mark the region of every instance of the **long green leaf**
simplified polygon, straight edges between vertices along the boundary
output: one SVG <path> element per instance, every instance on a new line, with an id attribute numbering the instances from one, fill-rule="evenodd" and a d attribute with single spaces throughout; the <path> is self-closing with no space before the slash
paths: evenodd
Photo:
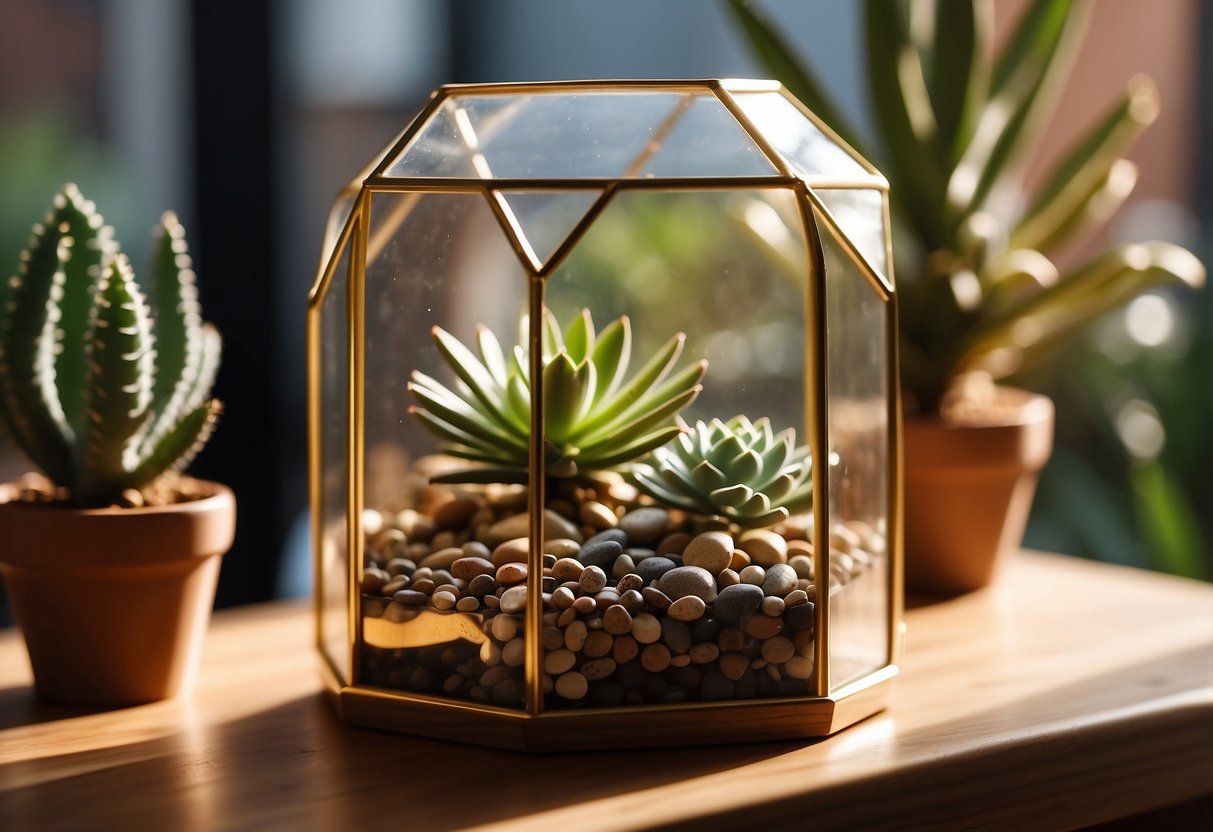
<path id="1" fill-rule="evenodd" d="M 1034 0 L 1030 6 L 1024 11 L 995 62 L 990 79 L 991 95 L 1001 92 L 1030 64 L 1038 64 L 1048 56 L 1053 49 L 1056 35 L 1072 6 L 1072 0 Z"/>
<path id="2" fill-rule="evenodd" d="M 653 412 L 667 407 L 672 400 L 681 399 L 688 391 L 698 387 L 706 371 L 707 362 L 702 360 L 683 369 L 656 386 L 652 387 L 630 405 L 605 424 L 586 435 L 596 439 L 608 434 L 617 434 L 627 430 L 627 426 L 631 421 L 640 419 Z M 669 417 L 681 412 L 682 407 L 669 412 Z M 693 395 L 687 403 L 694 399 Z"/>
<path id="3" fill-rule="evenodd" d="M 504 403 L 491 375 L 470 350 L 456 338 L 438 326 L 434 326 L 432 330 L 433 337 L 440 351 L 450 366 L 476 397 L 495 416 L 504 421 Z"/>
<path id="4" fill-rule="evenodd" d="M 1157 460 L 1135 462 L 1130 473 L 1135 512 L 1148 548 L 1151 564 L 1155 568 L 1188 578 L 1203 579 L 1208 577 L 1204 564 L 1204 553 L 1208 551 L 1203 540 L 1197 515 L 1186 494 L 1175 480 Z"/>
<path id="5" fill-rule="evenodd" d="M 567 441 L 570 430 L 575 424 L 586 392 L 586 374 L 578 367 L 567 353 L 562 351 L 556 354 L 544 367 L 543 378 L 543 393 L 544 407 L 543 418 L 545 435 L 557 444 Z"/>
<path id="6" fill-rule="evenodd" d="M 407 390 L 431 413 L 456 428 L 487 443 L 500 443 L 525 450 L 527 445 L 525 440 L 496 429 L 496 423 L 488 422 L 484 420 L 458 397 L 437 395 L 434 391 L 420 384 L 410 383 Z"/>
<path id="7" fill-rule="evenodd" d="M 686 335 L 678 332 L 666 342 L 650 359 L 635 376 L 611 397 L 608 404 L 600 408 L 597 413 L 582 426 L 585 432 L 591 432 L 607 424 L 635 402 L 656 383 L 660 381 L 677 361 L 685 342 Z"/>
<path id="8" fill-rule="evenodd" d="M 771 77 L 779 79 L 792 94 L 832 128 L 843 140 L 863 156 L 869 155 L 861 149 L 858 133 L 843 115 L 814 73 L 801 61 L 773 23 L 748 0 L 730 0 L 729 6 L 740 25 L 753 50 Z"/>
<path id="9" fill-rule="evenodd" d="M 695 385 L 681 394 L 669 399 L 649 412 L 606 434 L 599 432 L 591 436 L 577 438 L 583 453 L 591 454 L 601 449 L 601 447 L 616 444 L 619 436 L 632 436 L 645 432 L 668 420 L 691 404 L 703 389 L 700 385 Z"/>
<path id="10" fill-rule="evenodd" d="M 977 112 L 987 92 L 989 80 L 989 53 L 993 5 L 981 0 L 936 0 L 934 34 L 928 85 L 938 131 L 936 142 L 938 162 L 944 170 L 950 170 L 963 152 L 972 134 Z"/>
<path id="11" fill-rule="evenodd" d="M 1004 78 L 999 75 L 1001 62 L 996 65 L 991 85 L 991 98 L 982 113 L 973 140 L 958 164 L 948 184 L 948 203 L 951 222 L 984 205 L 1006 176 L 1016 178 L 1015 164 L 1024 158 L 1035 132 L 1044 123 L 1061 91 L 1080 42 L 1086 16 L 1075 12 L 1073 0 L 1039 0 L 1029 10 L 1011 42 L 1016 45 L 1020 31 L 1027 47 L 1011 73 Z"/>
<path id="12" fill-rule="evenodd" d="M 671 426 L 662 429 L 620 446 L 614 452 L 594 458 L 585 458 L 579 461 L 580 465 L 587 468 L 607 468 L 636 459 L 653 450 L 664 445 L 683 431 L 679 426 Z"/>
<path id="13" fill-rule="evenodd" d="M 1158 112 L 1158 96 L 1153 82 L 1143 76 L 1137 76 L 1130 81 L 1126 93 L 1096 125 L 1077 141 L 1048 174 L 1045 181 L 1012 234 L 1012 244 L 1017 247 L 1040 247 L 1037 241 L 1051 238 L 1053 229 L 1074 215 L 1107 178 L 1112 168 L 1141 132 L 1156 119 Z"/>
<path id="14" fill-rule="evenodd" d="M 508 381 L 508 372 L 503 352 L 499 342 L 491 330 L 485 326 L 479 324 L 476 328 L 476 334 L 478 349 L 484 366 L 488 371 L 496 384 L 502 388 L 506 388 Z"/>
<path id="15" fill-rule="evenodd" d="M 1086 193 L 1072 193 L 1073 200 L 1059 200 L 1053 207 L 1055 211 L 1037 216 L 1031 225 L 1024 226 L 1015 232 L 1011 243 L 1041 250 L 1050 250 L 1075 239 L 1085 232 L 1102 226 L 1127 200 L 1137 183 L 1138 173 L 1136 165 L 1125 159 L 1117 159 L 1101 179 L 1097 180 Z"/>
<path id="16" fill-rule="evenodd" d="M 587 358 L 593 349 L 594 343 L 594 328 L 589 310 L 584 308 L 576 315 L 566 330 L 564 338 L 566 350 L 575 363 L 579 364 Z"/>
<path id="17" fill-rule="evenodd" d="M 598 370 L 597 388 L 595 392 L 594 405 L 596 406 L 616 392 L 625 377 L 630 360 L 631 342 L 630 320 L 624 315 L 609 324 L 598 336 L 593 348 L 592 359 Z"/>
<path id="18" fill-rule="evenodd" d="M 1176 245 L 1157 243 L 1127 244 L 1108 251 L 1065 275 L 1055 284 L 1010 307 L 976 327 L 960 362 L 960 366 L 985 369 L 997 376 L 1005 376 L 1030 364 L 1033 356 L 1072 336 L 1080 327 L 1148 289 L 1177 285 L 1197 287 L 1205 281 L 1205 267 L 1192 253 Z M 997 354 L 1000 360 L 992 364 L 986 359 Z"/>
<path id="19" fill-rule="evenodd" d="M 933 150 L 935 131 L 929 98 L 916 51 L 909 38 L 907 23 L 899 0 L 865 0 L 866 55 L 871 96 L 887 159 L 893 197 L 904 207 L 903 213 L 931 250 L 946 243 L 939 220 L 944 197 L 944 176 Z"/>

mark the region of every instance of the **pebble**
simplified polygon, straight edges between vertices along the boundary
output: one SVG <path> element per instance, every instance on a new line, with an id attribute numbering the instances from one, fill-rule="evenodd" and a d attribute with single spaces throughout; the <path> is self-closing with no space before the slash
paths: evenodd
<path id="1" fill-rule="evenodd" d="M 813 577 L 813 564 L 811 558 L 805 555 L 795 555 L 789 559 L 789 564 L 796 572 L 798 578 L 811 580 Z"/>
<path id="2" fill-rule="evenodd" d="M 578 513 L 580 521 L 584 524 L 600 531 L 616 527 L 619 521 L 614 512 L 609 508 L 601 503 L 594 501 L 590 501 L 582 504 Z"/>
<path id="3" fill-rule="evenodd" d="M 556 626 L 546 626 L 541 633 L 541 642 L 545 651 L 555 651 L 563 648 L 565 635 L 563 630 Z"/>
<path id="4" fill-rule="evenodd" d="M 714 601 L 717 596 L 716 584 L 713 575 L 705 569 L 695 566 L 683 566 L 671 569 L 661 576 L 657 587 L 674 601 L 687 596 L 693 595 L 706 602 Z"/>
<path id="5" fill-rule="evenodd" d="M 685 667 L 692 663 L 690 656 L 686 654 L 681 655 L 673 655 L 670 660 L 670 666 L 675 668 L 680 667 Z"/>
<path id="6" fill-rule="evenodd" d="M 508 586 L 520 583 L 526 580 L 528 572 L 526 564 L 520 563 L 506 563 L 497 569 L 495 577 L 499 585 Z"/>
<path id="7" fill-rule="evenodd" d="M 708 664 L 715 661 L 721 653 L 717 645 L 711 642 L 705 642 L 694 645 L 689 652 L 690 661 L 695 664 Z"/>
<path id="8" fill-rule="evenodd" d="M 781 598 L 797 588 L 797 579 L 796 571 L 790 566 L 782 563 L 773 565 L 767 569 L 765 578 L 762 584 L 763 592 L 769 596 L 777 596 Z"/>
<path id="9" fill-rule="evenodd" d="M 682 554 L 683 565 L 701 567 L 713 575 L 717 575 L 730 566 L 732 560 L 733 540 L 728 534 L 718 531 L 710 531 L 699 534 L 689 542 Z"/>
<path id="10" fill-rule="evenodd" d="M 617 666 L 615 660 L 609 657 L 605 656 L 593 659 L 581 665 L 579 669 L 581 674 L 589 681 L 596 681 L 607 678 L 615 672 Z"/>
<path id="11" fill-rule="evenodd" d="M 517 537 L 505 541 L 496 546 L 491 553 L 491 562 L 498 567 L 507 563 L 526 563 L 528 558 L 529 542 L 526 537 Z"/>
<path id="12" fill-rule="evenodd" d="M 662 633 L 661 624 L 655 616 L 647 613 L 643 613 L 633 618 L 631 634 L 637 641 L 643 644 L 651 644 L 660 639 Z"/>
<path id="13" fill-rule="evenodd" d="M 588 634 L 586 641 L 581 652 L 588 658 L 599 658 L 607 655 L 612 651 L 614 639 L 611 634 L 603 630 L 594 630 Z"/>
<path id="14" fill-rule="evenodd" d="M 491 558 L 491 549 L 482 542 L 475 540 L 470 540 L 463 543 L 460 547 L 466 557 L 478 557 L 486 560 Z"/>
<path id="15" fill-rule="evenodd" d="M 580 550 L 581 544 L 574 540 L 568 539 L 549 539 L 544 544 L 545 553 L 550 554 L 557 558 L 575 557 Z"/>
<path id="16" fill-rule="evenodd" d="M 389 581 L 391 576 L 386 572 L 376 567 L 372 567 L 364 570 L 361 582 L 361 587 L 363 592 L 369 594 L 378 594 L 384 585 Z"/>
<path id="17" fill-rule="evenodd" d="M 573 671 L 561 675 L 555 680 L 554 690 L 561 697 L 570 700 L 578 700 L 584 698 L 588 691 L 588 680 L 580 673 Z"/>
<path id="18" fill-rule="evenodd" d="M 405 575 L 398 575 L 393 577 L 381 588 L 380 593 L 385 596 L 390 596 L 400 590 L 407 588 L 410 582 L 410 578 Z"/>
<path id="19" fill-rule="evenodd" d="M 628 545 L 628 537 L 625 531 L 617 528 L 602 531 L 585 540 L 582 544 L 583 547 L 587 545 L 593 545 L 605 541 L 612 541 L 619 544 L 621 548 Z"/>
<path id="20" fill-rule="evenodd" d="M 611 606 L 617 604 L 620 600 L 620 595 L 612 589 L 607 588 L 597 593 L 594 598 L 596 609 L 604 611 Z"/>
<path id="21" fill-rule="evenodd" d="M 740 549 L 734 549 L 732 553 L 729 568 L 735 572 L 739 572 L 747 566 L 751 565 L 751 559 L 747 553 Z"/>
<path id="22" fill-rule="evenodd" d="M 442 591 L 436 591 L 431 598 L 431 602 L 436 609 L 443 610 L 449 610 L 455 607 L 457 599 L 453 593 L 444 590 Z"/>
<path id="23" fill-rule="evenodd" d="M 742 533 L 737 546 L 750 556 L 752 563 L 765 567 L 788 562 L 788 548 L 786 539 L 781 535 L 767 529 L 756 529 Z"/>
<path id="24" fill-rule="evenodd" d="M 483 575 L 493 574 L 497 568 L 490 559 L 474 556 L 467 556 L 463 550 L 459 550 L 464 556 L 450 563 L 450 570 L 452 575 L 463 580 L 470 581 L 478 576 Z"/>
<path id="25" fill-rule="evenodd" d="M 406 589 L 396 592 L 393 596 L 393 601 L 406 606 L 423 606 L 428 603 L 429 597 L 426 593 L 410 589 Z"/>
<path id="26" fill-rule="evenodd" d="M 502 660 L 503 664 L 509 667 L 521 667 L 525 662 L 525 639 L 521 637 L 517 637 L 507 642 L 502 649 Z"/>
<path id="27" fill-rule="evenodd" d="M 694 621 L 702 617 L 706 610 L 706 604 L 700 597 L 693 595 L 687 595 L 674 601 L 668 609 L 668 615 L 676 620 L 684 622 Z"/>
<path id="28" fill-rule="evenodd" d="M 681 554 L 685 549 L 692 537 L 689 533 L 683 532 L 675 532 L 664 537 L 658 544 L 655 550 L 655 554 L 660 555 Z"/>
<path id="29" fill-rule="evenodd" d="M 723 570 L 716 578 L 718 587 L 722 589 L 740 583 L 740 576 L 731 568 Z"/>
<path id="30" fill-rule="evenodd" d="M 690 650 L 692 643 L 692 637 L 686 623 L 672 618 L 662 618 L 661 623 L 661 639 L 674 654 L 683 654 Z"/>
<path id="31" fill-rule="evenodd" d="M 612 567 L 612 578 L 618 580 L 628 574 L 634 574 L 635 564 L 631 556 L 625 552 L 616 559 Z"/>
<path id="32" fill-rule="evenodd" d="M 562 557 L 555 562 L 551 569 L 551 576 L 560 581 L 577 581 L 580 577 L 585 567 L 574 558 Z"/>
<path id="33" fill-rule="evenodd" d="M 618 603 L 607 608 L 603 614 L 603 629 L 612 635 L 624 635 L 631 631 L 633 623 L 633 618 L 626 608 Z"/>
<path id="34" fill-rule="evenodd" d="M 784 599 L 785 607 L 791 607 L 806 603 L 808 600 L 808 595 L 806 591 L 801 589 L 796 589 L 789 593 Z"/>
<path id="35" fill-rule="evenodd" d="M 440 549 L 422 559 L 419 566 L 436 569 L 449 567 L 456 561 L 464 557 L 463 549 L 456 547 Z"/>
<path id="36" fill-rule="evenodd" d="M 806 600 L 802 603 L 786 608 L 784 618 L 786 625 L 791 631 L 812 630 L 815 625 L 815 603 Z"/>
<path id="37" fill-rule="evenodd" d="M 554 676 L 558 676 L 572 669 L 576 663 L 576 656 L 573 652 L 566 649 L 558 649 L 546 653 L 544 660 L 544 669 L 546 673 Z"/>
<path id="38" fill-rule="evenodd" d="M 575 614 L 587 615 L 593 612 L 597 607 L 596 601 L 593 597 L 585 596 L 581 596 L 575 600 L 572 608 Z"/>
<path id="39" fill-rule="evenodd" d="M 635 614 L 640 612 L 644 609 L 645 601 L 642 595 L 638 590 L 632 589 L 620 593 L 620 599 L 619 603 L 630 613 Z"/>
<path id="40" fill-rule="evenodd" d="M 646 586 L 641 592 L 644 600 L 651 606 L 658 610 L 664 610 L 668 608 L 672 602 L 664 593 L 654 586 Z"/>
<path id="41" fill-rule="evenodd" d="M 666 509 L 654 507 L 640 507 L 626 513 L 619 519 L 618 527 L 627 534 L 628 539 L 632 544 L 645 546 L 657 542 L 665 533 L 669 526 L 669 513 Z"/>
<path id="42" fill-rule="evenodd" d="M 456 604 L 456 610 L 460 612 L 474 612 L 480 608 L 480 602 L 478 598 L 471 596 L 466 596 L 459 599 Z"/>
<path id="43" fill-rule="evenodd" d="M 387 564 L 387 570 L 389 575 L 396 576 L 403 575 L 410 576 L 416 571 L 417 567 L 415 562 L 405 558 L 393 558 Z"/>
<path id="44" fill-rule="evenodd" d="M 579 620 L 573 620 L 565 629 L 564 642 L 566 649 L 575 652 L 579 652 L 583 647 L 588 637 L 588 629 L 585 623 Z"/>
<path id="45" fill-rule="evenodd" d="M 675 562 L 667 557 L 654 555 L 643 559 L 635 564 L 634 572 L 640 576 L 646 584 L 659 580 L 667 573 L 677 567 Z"/>
<path id="46" fill-rule="evenodd" d="M 498 587 L 496 580 L 492 575 L 485 574 L 477 576 L 469 581 L 467 589 L 469 594 L 481 597 L 494 594 Z"/>
<path id="47" fill-rule="evenodd" d="M 583 545 L 577 555 L 577 561 L 586 566 L 595 566 L 604 571 L 612 568 L 615 561 L 623 552 L 623 547 L 615 540 L 602 540 L 596 541 L 592 540 Z"/>
<path id="48" fill-rule="evenodd" d="M 622 594 L 633 590 L 638 592 L 644 588 L 644 580 L 638 575 L 634 573 L 628 573 L 618 579 L 616 590 Z"/>
<path id="49" fill-rule="evenodd" d="M 784 664 L 784 672 L 789 678 L 801 680 L 808 679 L 812 676 L 814 667 L 812 659 L 802 656 L 793 656 Z"/>
<path id="50" fill-rule="evenodd" d="M 555 589 L 552 593 L 551 600 L 553 605 L 560 610 L 565 610 L 571 607 L 576 599 L 574 592 L 567 587 L 562 586 Z"/>
<path id="51" fill-rule="evenodd" d="M 658 643 L 652 643 L 645 647 L 641 654 L 641 663 L 644 669 L 652 673 L 659 673 L 667 669 L 670 665 L 671 655 L 669 650 L 665 645 Z"/>
<path id="52" fill-rule="evenodd" d="M 509 615 L 497 615 L 491 620 L 490 627 L 490 631 L 493 637 L 500 642 L 507 642 L 518 636 L 519 626 L 518 620 Z"/>
<path id="53" fill-rule="evenodd" d="M 784 611 L 785 607 L 785 603 L 784 599 L 776 596 L 768 596 L 763 599 L 761 606 L 761 610 L 764 615 L 775 617 L 780 616 Z"/>
<path id="54" fill-rule="evenodd" d="M 713 605 L 713 614 L 724 623 L 734 627 L 740 627 L 744 620 L 758 610 L 763 600 L 764 594 L 761 588 L 752 584 L 744 583 L 726 587 L 722 589 Z"/>
<path id="55" fill-rule="evenodd" d="M 719 658 L 718 665 L 721 673 L 732 681 L 736 681 L 745 673 L 749 666 L 749 659 L 745 656 L 739 653 L 724 653 Z"/>
<path id="56" fill-rule="evenodd" d="M 607 579 L 603 570 L 599 567 L 594 565 L 589 565 L 583 570 L 578 581 L 579 586 L 582 591 L 587 594 L 594 594 L 599 592 L 605 588 L 607 584 Z"/>
<path id="57" fill-rule="evenodd" d="M 752 565 L 746 567 L 740 571 L 739 578 L 742 583 L 761 586 L 765 579 L 766 574 L 764 568 L 758 565 Z"/>
<path id="58" fill-rule="evenodd" d="M 621 636 L 614 639 L 612 650 L 612 656 L 617 664 L 623 664 L 636 658 L 639 654 L 639 644 L 632 636 Z"/>
<path id="59" fill-rule="evenodd" d="M 791 640 L 781 636 L 776 636 L 766 640 L 761 647 L 761 653 L 764 659 L 773 664 L 782 664 L 792 658 L 796 652 Z"/>
<path id="60" fill-rule="evenodd" d="M 745 626 L 745 633 L 755 639 L 768 639 L 777 635 L 782 631 L 784 625 L 782 619 L 759 615 L 750 617 Z"/>
<path id="61" fill-rule="evenodd" d="M 527 586 L 516 586 L 505 590 L 500 597 L 500 608 L 502 612 L 509 613 L 520 613 L 525 609 L 527 597 Z"/>

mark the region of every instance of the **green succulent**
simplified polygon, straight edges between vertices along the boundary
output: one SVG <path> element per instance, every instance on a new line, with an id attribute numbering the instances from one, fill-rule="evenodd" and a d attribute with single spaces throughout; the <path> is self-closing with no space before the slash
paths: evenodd
<path id="1" fill-rule="evenodd" d="M 764 417 L 752 422 L 743 414 L 724 422 L 716 418 L 707 423 L 699 421 L 668 445 L 654 450 L 650 464 L 634 465 L 631 472 L 632 480 L 643 492 L 665 504 L 697 513 L 721 515 L 743 527 L 769 526 L 787 519 L 791 514 L 807 511 L 812 505 L 811 461 L 808 446 L 796 446 L 794 429 L 774 433 L 768 419 Z"/>
<path id="2" fill-rule="evenodd" d="M 221 338 L 213 327 L 202 322 L 183 230 L 173 213 L 165 213 L 155 232 L 151 296 L 145 297 L 128 262 L 96 208 L 70 183 L 62 188 L 44 222 L 35 226 L 31 242 L 7 288 L 0 330 L 0 421 L 29 458 L 79 505 L 104 505 L 116 502 L 125 489 L 144 487 L 166 471 L 183 469 L 210 436 L 221 407 L 209 394 L 220 362 Z"/>
<path id="3" fill-rule="evenodd" d="M 563 333 L 554 315 L 545 308 L 542 330 L 544 441 L 547 476 L 564 477 L 611 468 L 638 458 L 663 445 L 683 430 L 670 421 L 698 396 L 707 362 L 701 360 L 674 372 L 686 335 L 675 333 L 630 379 L 631 329 L 627 315 L 614 320 L 598 334 L 588 310 L 581 310 Z M 431 330 L 438 350 L 457 378 L 453 389 L 416 370 L 407 388 L 418 403 L 409 410 L 444 442 L 443 452 L 488 466 L 441 476 L 441 481 L 524 481 L 529 461 L 531 402 L 527 316 L 520 322 L 519 344 L 506 357 L 495 335 L 483 325 L 476 328 L 477 354 L 439 326 Z"/>
<path id="4" fill-rule="evenodd" d="M 964 372 L 981 371 L 996 379 L 1023 372 L 1043 362 L 1083 324 L 1156 286 L 1203 284 L 1205 269 L 1191 251 L 1161 242 L 1119 245 L 1061 273 L 1047 255 L 1098 227 L 1125 201 L 1136 183 L 1137 168 L 1122 156 L 1158 113 L 1157 91 L 1144 75 L 1131 79 L 1123 96 L 1063 155 L 1035 193 L 1022 194 L 1024 165 L 1039 153 L 1040 138 L 1077 55 L 1085 17 L 1093 5 L 1083 0 L 1032 0 L 997 55 L 993 48 L 993 2 L 973 0 L 866 0 L 864 7 L 869 96 L 877 127 L 874 153 L 777 29 L 752 0 L 729 0 L 742 31 L 767 69 L 857 151 L 881 164 L 888 177 L 895 214 L 895 250 L 899 252 L 900 361 L 907 405 L 924 411 L 937 408 L 945 392 Z"/>

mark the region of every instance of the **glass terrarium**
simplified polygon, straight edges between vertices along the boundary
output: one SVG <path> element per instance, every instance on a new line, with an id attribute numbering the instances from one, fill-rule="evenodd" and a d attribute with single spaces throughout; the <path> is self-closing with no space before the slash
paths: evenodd
<path id="1" fill-rule="evenodd" d="M 332 213 L 309 311 L 311 485 L 316 567 L 317 641 L 341 715 L 355 723 L 501 746 L 534 749 L 735 741 L 828 734 L 882 708 L 896 668 L 900 623 L 899 414 L 887 182 L 778 85 L 763 81 L 649 82 L 627 81 L 441 87 L 413 123 L 342 192 Z"/>

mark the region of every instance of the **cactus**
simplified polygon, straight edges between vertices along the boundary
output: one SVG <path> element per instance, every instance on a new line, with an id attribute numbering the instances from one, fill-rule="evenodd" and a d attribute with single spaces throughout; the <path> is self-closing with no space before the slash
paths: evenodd
<path id="1" fill-rule="evenodd" d="M 202 321 L 183 229 L 172 212 L 165 213 L 155 231 L 150 298 L 139 287 L 129 263 L 93 204 L 71 183 L 62 188 L 44 222 L 35 226 L 29 248 L 23 254 L 17 273 L 9 282 L 0 329 L 0 421 L 33 462 L 81 507 L 116 503 L 124 490 L 143 488 L 165 472 L 183 469 L 211 435 L 222 406 L 209 395 L 220 363 L 221 340 L 216 328 Z"/>

